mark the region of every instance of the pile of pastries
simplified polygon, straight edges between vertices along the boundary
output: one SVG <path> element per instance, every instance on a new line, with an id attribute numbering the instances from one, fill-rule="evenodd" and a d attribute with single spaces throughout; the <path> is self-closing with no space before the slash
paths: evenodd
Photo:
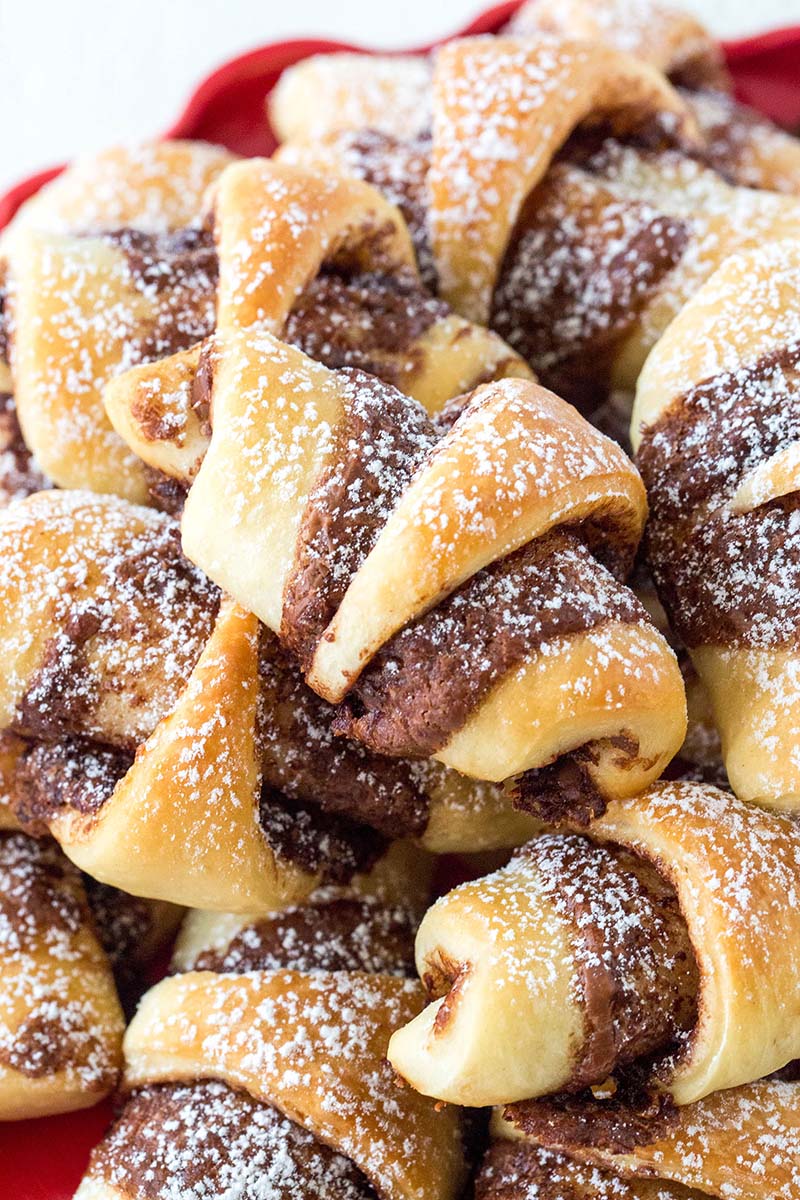
<path id="1" fill-rule="evenodd" d="M 240 159 L 210 144 L 161 141 L 80 160 L 23 206 L 0 240 L 0 1118 L 10 1120 L 84 1108 L 114 1094 L 116 1118 L 86 1167 L 80 1200 L 800 1200 L 800 142 L 734 101 L 720 47 L 692 18 L 654 3 L 532 0 L 499 35 L 450 41 L 429 57 L 316 56 L 286 70 L 266 106 L 281 143 L 273 158 Z"/>

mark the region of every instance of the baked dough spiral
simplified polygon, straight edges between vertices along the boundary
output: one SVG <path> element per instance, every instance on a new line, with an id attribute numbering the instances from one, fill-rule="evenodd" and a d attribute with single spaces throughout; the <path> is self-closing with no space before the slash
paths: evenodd
<path id="1" fill-rule="evenodd" d="M 624 455 L 561 401 L 530 383 L 510 380 L 480 388 L 441 440 L 421 408 L 370 376 L 328 370 L 264 332 L 247 328 L 218 335 L 211 399 L 213 429 L 210 445 L 191 486 L 181 522 L 186 554 L 294 650 L 313 689 L 330 701 L 345 701 L 336 727 L 381 753 L 433 758 L 476 778 L 501 781 L 590 743 L 579 774 L 594 781 L 600 794 L 635 791 L 659 771 L 680 743 L 685 719 L 682 687 L 672 654 L 628 594 L 566 527 L 580 524 L 593 550 L 623 574 L 639 536 L 644 510 L 641 488 Z M 364 500 L 356 514 L 337 525 L 341 493 L 349 487 L 362 488 Z M 477 669 L 452 676 L 453 652 Z M 371 446 L 376 461 L 365 479 L 359 457 Z M 502 650 L 502 662 L 486 657 L 489 645 Z M 444 635 L 453 648 L 435 660 Z"/>
<path id="2" fill-rule="evenodd" d="M 0 833 L 0 888 L 2 892 L 2 918 L 0 928 L 0 1120 L 13 1120 L 65 1112 L 94 1105 L 114 1088 L 121 1065 L 121 1048 L 124 1022 L 109 962 L 99 942 L 80 873 L 65 859 L 53 842 L 38 842 L 18 831 Z"/>
<path id="3" fill-rule="evenodd" d="M 290 656 L 254 618 L 227 599 L 180 553 L 178 526 L 170 517 L 114 498 L 77 492 L 45 492 L 16 504 L 0 521 L 0 591 L 3 597 L 0 643 L 6 668 L 2 689 L 1 814 L 14 813 L 28 830 L 52 833 L 73 860 L 93 876 L 137 895 L 240 911 L 305 896 L 322 880 L 343 879 L 382 852 L 387 837 L 415 836 L 432 850 L 473 850 L 521 843 L 535 831 L 536 822 L 511 808 L 511 797 L 500 788 L 467 780 L 437 764 L 383 759 L 332 733 L 334 711 L 306 687 Z"/>
<path id="4" fill-rule="evenodd" d="M 393 1035 L 389 1059 L 412 1085 L 443 1100 L 474 1105 L 505 1103 L 592 1087 L 613 1091 L 607 1080 L 635 1069 L 639 1086 L 680 1106 L 767 1076 L 799 1056 L 798 1022 L 792 1014 L 800 1001 L 793 900 L 800 880 L 800 838 L 792 819 L 745 805 L 730 794 L 700 783 L 659 783 L 638 798 L 614 802 L 585 835 L 555 834 L 536 839 L 497 873 L 456 889 L 435 904 L 421 924 L 416 945 L 418 971 L 437 999 L 407 1027 Z M 491 1054 L 486 1051 L 485 1030 L 492 1029 Z"/>
<path id="5" fill-rule="evenodd" d="M 581 0 L 536 0 L 521 7 L 509 23 L 508 32 L 516 36 L 537 35 L 543 32 L 602 41 L 647 62 L 664 73 L 679 90 L 703 134 L 703 158 L 732 181 L 745 186 L 800 194 L 800 142 L 764 117 L 735 100 L 721 45 L 691 13 L 649 0 L 611 0 L 600 8 Z"/>
<path id="6" fill-rule="evenodd" d="M 797 602 L 796 491 L 800 258 L 794 242 L 782 242 L 730 258 L 680 313 L 651 353 L 638 386 L 631 433 L 652 505 L 646 555 L 662 601 L 708 693 L 731 785 L 743 799 L 768 806 L 795 808 L 800 804 L 800 770 L 795 749 L 798 718 L 796 637 L 800 612 Z"/>
<path id="7" fill-rule="evenodd" d="M 258 1196 L 270 1184 L 279 1194 L 310 1198 L 322 1195 L 357 1200 L 456 1200 L 465 1181 L 465 1149 L 458 1110 L 438 1107 L 397 1083 L 384 1056 L 392 1026 L 422 1003 L 422 988 L 408 978 L 412 926 L 408 912 L 387 898 L 333 890 L 313 897 L 302 907 L 236 920 L 221 914 L 191 914 L 179 943 L 176 965 L 182 972 L 156 986 L 145 998 L 126 1036 L 124 1086 L 128 1095 L 118 1121 L 95 1152 L 76 1200 L 120 1200 L 139 1196 L 138 1181 L 147 1176 L 151 1195 L 167 1195 L 199 1178 L 222 1193 L 235 1179 L 242 1197 Z"/>
<path id="8" fill-rule="evenodd" d="M 683 305 L 731 252 L 797 234 L 800 210 L 796 197 L 732 184 L 704 161 L 703 142 L 686 102 L 654 69 L 602 44 L 540 33 L 535 39 L 467 39 L 446 45 L 437 55 L 432 80 L 430 135 L 411 140 L 370 130 L 338 131 L 314 141 L 288 143 L 278 151 L 281 159 L 342 169 L 375 184 L 401 208 L 410 225 L 425 278 L 455 309 L 491 325 L 530 364 L 542 382 L 589 413 L 595 411 L 615 391 L 630 392 L 651 346 Z M 601 86 L 607 75 L 635 80 L 628 95 L 639 95 L 638 124 L 613 108 L 615 93 Z M 670 136 L 653 142 L 652 130 L 659 127 Z M 650 117 L 650 131 L 642 135 L 643 113 Z M 562 102 L 567 85 L 573 103 Z"/>
<path id="9" fill-rule="evenodd" d="M 87 487 L 142 502 L 148 499 L 147 475 L 111 428 L 100 401 L 102 384 L 120 365 L 174 344 L 187 345 L 205 332 L 207 316 L 194 297 L 208 287 L 209 263 L 199 234 L 177 233 L 196 224 L 205 190 L 234 157 L 224 150 L 203 143 L 174 141 L 115 148 L 78 160 L 22 207 L 0 240 L 0 359 L 12 358 L 12 369 L 0 364 L 0 392 L 14 395 L 14 406 L 6 400 L 7 443 L 18 459 L 14 495 L 26 494 L 44 485 L 44 475 L 60 487 Z M 180 254 L 181 271 L 172 279 L 153 269 L 152 247 Z"/>

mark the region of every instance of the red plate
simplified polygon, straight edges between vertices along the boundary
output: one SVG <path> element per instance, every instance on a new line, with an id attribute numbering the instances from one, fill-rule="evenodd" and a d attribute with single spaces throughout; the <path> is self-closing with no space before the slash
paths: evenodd
<path id="1" fill-rule="evenodd" d="M 360 46 L 330 41 L 305 39 L 267 45 L 228 61 L 201 82 L 165 136 L 202 139 L 217 143 L 243 155 L 270 154 L 276 142 L 265 121 L 264 100 L 283 69 L 310 55 L 321 52 L 363 50 Z M 70 1200 L 85 1167 L 91 1147 L 98 1141 L 110 1116 L 110 1104 L 89 1111 L 46 1120 L 0 1124 L 0 1197 L 19 1200 Z M 800 126 L 800 25 L 724 45 L 738 97 L 790 129 Z M 20 204 L 63 168 L 56 167 L 25 179 L 0 198 L 0 228 L 10 220 Z M 513 0 L 484 12 L 457 35 L 496 32 L 519 6 L 519 0 Z M 419 53 L 431 47 L 405 53 Z"/>

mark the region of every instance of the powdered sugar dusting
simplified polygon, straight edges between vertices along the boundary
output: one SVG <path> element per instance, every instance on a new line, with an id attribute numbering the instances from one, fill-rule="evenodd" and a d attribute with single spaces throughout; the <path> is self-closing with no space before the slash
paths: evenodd
<path id="1" fill-rule="evenodd" d="M 33 734 L 83 733 L 114 745 L 135 749 L 172 707 L 210 633 L 218 602 L 218 592 L 181 554 L 178 527 L 169 517 L 110 498 L 83 492 L 49 492 L 13 506 L 5 513 L 0 530 L 0 585 L 4 594 L 6 618 L 0 627 L 6 675 L 7 723 L 16 705 L 15 722 Z"/>
<path id="2" fill-rule="evenodd" d="M 0 838 L 0 957 L 3 963 L 3 986 L 0 990 L 0 1064 L 32 1079 L 62 1072 L 65 1087 L 98 1092 L 111 1087 L 115 1076 L 121 1021 L 115 1010 L 110 975 L 106 995 L 89 988 L 87 968 L 100 968 L 101 950 L 92 946 L 91 919 L 78 873 L 52 842 L 38 842 L 22 834 L 3 834 Z M 87 971 L 87 985 L 83 996 L 76 982 Z"/>

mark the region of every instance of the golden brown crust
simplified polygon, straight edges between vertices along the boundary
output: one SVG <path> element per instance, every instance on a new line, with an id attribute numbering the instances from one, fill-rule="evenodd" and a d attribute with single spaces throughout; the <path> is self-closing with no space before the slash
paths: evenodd
<path id="1" fill-rule="evenodd" d="M 794 534 L 797 477 L 796 456 L 797 297 L 800 292 L 800 261 L 793 243 L 785 241 L 729 258 L 677 317 L 649 357 L 638 388 L 631 434 L 651 491 L 654 512 L 648 549 L 653 571 L 670 616 L 688 644 L 695 667 L 709 695 L 731 784 L 742 798 L 777 808 L 796 808 L 800 786 L 794 756 L 796 643 L 798 616 Z"/>
<path id="2" fill-rule="evenodd" d="M 786 1020 L 785 997 L 796 994 L 796 966 L 790 927 L 794 906 L 785 902 L 798 887 L 798 831 L 791 819 L 746 806 L 729 794 L 704 784 L 660 783 L 638 798 L 613 802 L 587 833 L 591 840 L 621 846 L 657 869 L 674 891 L 700 974 L 693 985 L 688 975 L 681 986 L 695 987 L 697 1019 L 688 1036 L 678 1036 L 674 1047 L 643 1064 L 646 1085 L 683 1106 L 774 1072 L 798 1056 L 797 1027 Z M 472 1104 L 497 1103 L 570 1089 L 581 1077 L 590 998 L 581 975 L 581 951 L 569 906 L 574 872 L 562 871 L 561 890 L 551 890 L 539 859 L 544 848 L 534 843 L 532 855 L 519 854 L 504 870 L 455 890 L 429 911 L 417 939 L 418 969 L 423 976 L 445 963 L 440 998 L 391 1041 L 390 1058 L 400 1072 L 429 1095 Z M 626 904 L 614 916 L 621 889 L 584 887 L 577 892 L 595 897 L 591 923 L 619 922 L 618 932 L 627 928 Z M 607 959 L 642 996 L 646 981 L 636 984 L 636 946 Z M 489 1025 L 498 1031 L 491 1058 L 485 1056 L 481 1033 Z M 658 935 L 665 945 L 681 946 L 663 932 Z M 670 984 L 663 979 L 658 986 L 666 999 Z"/>
<path id="3" fill-rule="evenodd" d="M 69 1111 L 93 1105 L 114 1088 L 121 1063 L 121 1042 L 124 1023 L 109 963 L 97 939 L 80 875 L 52 842 L 38 842 L 21 833 L 0 834 L 0 882 L 2 886 L 2 921 L 0 925 L 0 1120 L 11 1120 Z"/>

